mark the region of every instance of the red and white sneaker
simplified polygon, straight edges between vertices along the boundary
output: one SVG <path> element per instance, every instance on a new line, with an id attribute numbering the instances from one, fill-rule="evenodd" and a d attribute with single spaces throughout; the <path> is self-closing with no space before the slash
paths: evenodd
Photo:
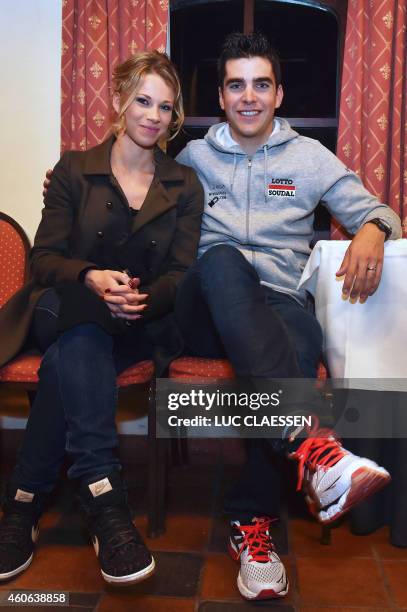
<path id="1" fill-rule="evenodd" d="M 316 418 L 314 424 L 308 433 L 308 436 L 295 452 L 289 456 L 298 461 L 298 481 L 297 490 L 303 489 L 308 507 L 313 515 L 323 524 L 328 524 L 338 519 L 356 505 L 389 483 L 391 478 L 389 473 L 373 461 L 353 454 L 345 449 L 332 430 L 320 428 Z"/>
<path id="2" fill-rule="evenodd" d="M 240 560 L 240 569 L 237 580 L 237 585 L 240 593 L 246 600 L 261 600 L 282 597 L 287 594 L 289 585 L 284 566 L 275 550 L 269 531 L 270 524 L 273 520 L 268 517 L 255 517 L 250 524 L 242 525 L 237 521 L 231 521 L 231 533 L 229 543 L 229 553 L 234 560 Z"/>

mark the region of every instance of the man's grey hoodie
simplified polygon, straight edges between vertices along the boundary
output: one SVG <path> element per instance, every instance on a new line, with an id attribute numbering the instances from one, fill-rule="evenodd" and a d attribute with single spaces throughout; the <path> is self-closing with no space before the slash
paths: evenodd
<path id="1" fill-rule="evenodd" d="M 296 289 L 310 252 L 310 243 L 313 237 L 314 211 L 319 202 L 323 203 L 334 217 L 352 234 L 370 219 L 381 218 L 392 227 L 392 239 L 401 238 L 401 219 L 386 205 L 382 204 L 364 188 L 359 177 L 318 141 L 300 135 L 292 129 L 286 120 L 278 118 L 276 127 L 267 142 L 252 155 L 247 154 L 228 135 L 225 139 L 225 124 L 219 124 L 211 127 L 204 139 L 190 141 L 177 157 L 177 161 L 194 168 L 203 184 L 206 198 L 202 224 L 199 256 L 214 245 L 227 244 L 236 247 L 256 269 L 262 284 L 292 296 L 303 304 L 305 297 L 304 291 Z"/>

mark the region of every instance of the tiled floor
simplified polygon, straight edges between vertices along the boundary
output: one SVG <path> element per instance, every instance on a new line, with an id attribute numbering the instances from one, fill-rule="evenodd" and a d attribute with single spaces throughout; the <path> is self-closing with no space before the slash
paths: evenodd
<path id="1" fill-rule="evenodd" d="M 220 493 L 236 474 L 241 456 L 239 448 L 213 441 L 194 445 L 188 467 L 175 467 L 171 470 L 168 505 L 167 532 L 155 540 L 147 540 L 156 557 L 157 571 L 152 578 L 134 587 L 116 589 L 106 586 L 101 577 L 93 550 L 89 545 L 73 502 L 72 485 L 66 481 L 60 486 L 42 522 L 38 550 L 32 565 L 18 580 L 0 586 L 0 591 L 15 589 L 70 591 L 70 610 L 108 612 L 134 610 L 138 612 L 241 612 L 258 608 L 281 612 L 331 612 L 407 610 L 407 549 L 397 549 L 389 546 L 386 528 L 370 536 L 353 536 L 346 523 L 332 530 L 332 544 L 326 547 L 320 543 L 321 528 L 302 514 L 301 509 L 289 507 L 290 515 L 273 528 L 275 541 L 289 573 L 291 587 L 286 599 L 248 604 L 240 598 L 236 585 L 237 565 L 226 555 L 227 525 L 222 513 Z M 137 438 L 124 438 L 122 442 L 122 454 L 137 526 L 146 536 L 144 441 Z M 2 433 L 2 462 L 9 468 L 15 456 L 16 435 Z M 2 469 L 2 475 L 6 477 L 7 469 Z M 5 609 L 15 610 L 20 608 L 13 606 Z"/>

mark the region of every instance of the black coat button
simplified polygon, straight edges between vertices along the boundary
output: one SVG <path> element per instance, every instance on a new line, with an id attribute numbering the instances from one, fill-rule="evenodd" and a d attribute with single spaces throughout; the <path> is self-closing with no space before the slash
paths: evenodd
<path id="1" fill-rule="evenodd" d="M 104 233 L 102 231 L 98 231 L 97 234 L 98 238 L 102 238 L 104 237 Z"/>
<path id="2" fill-rule="evenodd" d="M 106 208 L 108 209 L 112 209 L 113 207 L 113 203 L 109 201 L 109 202 L 106 203 Z"/>
<path id="3" fill-rule="evenodd" d="M 155 240 L 151 240 L 150 245 L 152 247 L 153 247 L 157 246 L 157 242 Z"/>

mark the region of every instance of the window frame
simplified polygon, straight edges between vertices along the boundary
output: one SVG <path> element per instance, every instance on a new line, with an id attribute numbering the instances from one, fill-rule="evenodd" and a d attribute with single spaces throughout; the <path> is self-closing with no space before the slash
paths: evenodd
<path id="1" fill-rule="evenodd" d="M 293 128 L 311 128 L 338 127 L 339 119 L 340 87 L 342 72 L 348 0 L 278 0 L 280 3 L 307 6 L 323 10 L 328 11 L 334 15 L 338 24 L 337 72 L 336 87 L 336 108 L 334 117 L 304 117 L 300 118 L 294 117 L 285 117 Z M 217 123 L 221 122 L 224 118 L 220 116 L 185 116 L 184 128 L 208 128 Z M 249 33 L 253 31 L 254 25 L 255 0 L 243 0 L 244 13 L 243 16 L 243 29 L 244 33 Z M 204 4 L 207 0 L 183 0 L 176 2 L 177 7 L 174 6 L 175 2 L 172 0 L 170 3 L 170 16 L 172 10 L 195 4 Z"/>

